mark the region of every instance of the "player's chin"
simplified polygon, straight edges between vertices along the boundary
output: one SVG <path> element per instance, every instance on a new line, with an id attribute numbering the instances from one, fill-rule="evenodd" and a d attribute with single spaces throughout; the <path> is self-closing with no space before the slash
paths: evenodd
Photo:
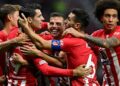
<path id="1" fill-rule="evenodd" d="M 13 26 L 18 27 L 18 23 L 14 23 Z"/>

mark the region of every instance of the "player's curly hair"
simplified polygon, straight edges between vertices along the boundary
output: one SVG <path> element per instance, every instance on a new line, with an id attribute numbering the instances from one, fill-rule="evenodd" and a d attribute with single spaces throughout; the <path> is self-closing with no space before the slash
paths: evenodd
<path id="1" fill-rule="evenodd" d="M 103 16 L 105 10 L 110 8 L 115 9 L 117 10 L 118 14 L 118 19 L 120 19 L 120 2 L 117 0 L 99 0 L 96 4 L 96 8 L 94 13 L 95 13 L 96 18 L 100 21 L 101 21 L 101 17 Z"/>

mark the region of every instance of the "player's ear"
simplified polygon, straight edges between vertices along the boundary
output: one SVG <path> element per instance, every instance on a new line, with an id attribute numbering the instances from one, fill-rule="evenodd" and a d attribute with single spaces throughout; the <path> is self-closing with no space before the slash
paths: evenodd
<path id="1" fill-rule="evenodd" d="M 81 28 L 81 24 L 80 23 L 76 23 L 75 26 L 75 28 Z"/>
<path id="2" fill-rule="evenodd" d="M 30 24 L 32 22 L 32 18 L 30 17 L 28 17 L 27 20 Z"/>
<path id="3" fill-rule="evenodd" d="M 8 14 L 7 17 L 8 20 L 12 20 L 12 15 L 10 14 Z"/>
<path id="4" fill-rule="evenodd" d="M 117 17 L 117 22 L 119 22 L 119 19 Z"/>

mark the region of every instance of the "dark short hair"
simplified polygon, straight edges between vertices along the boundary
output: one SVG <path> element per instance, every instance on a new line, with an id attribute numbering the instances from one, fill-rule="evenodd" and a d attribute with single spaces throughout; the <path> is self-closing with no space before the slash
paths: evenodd
<path id="1" fill-rule="evenodd" d="M 75 21 L 81 23 L 82 27 L 87 27 L 89 23 L 89 15 L 87 14 L 88 13 L 83 10 L 78 8 L 75 8 L 71 11 L 74 15 L 75 13 Z"/>
<path id="2" fill-rule="evenodd" d="M 24 7 L 32 9 L 41 9 L 41 5 L 37 3 L 30 3 L 32 4 L 28 3 L 24 6 Z"/>
<path id="3" fill-rule="evenodd" d="M 102 20 L 100 20 L 103 15 L 105 10 L 110 8 L 111 10 L 111 8 L 117 10 L 118 14 L 118 18 L 120 19 L 120 2 L 117 0 L 101 0 L 96 3 L 96 8 L 94 13 L 95 13 L 96 18 L 100 21 Z"/>
<path id="4" fill-rule="evenodd" d="M 64 19 L 64 15 L 58 12 L 52 12 L 50 15 L 50 17 L 63 17 Z"/>
<path id="5" fill-rule="evenodd" d="M 40 4 L 34 3 L 30 4 L 27 4 L 23 7 L 20 9 L 20 17 L 22 12 L 26 17 L 34 17 L 36 13 L 35 12 L 36 9 L 41 9 L 41 8 Z"/>

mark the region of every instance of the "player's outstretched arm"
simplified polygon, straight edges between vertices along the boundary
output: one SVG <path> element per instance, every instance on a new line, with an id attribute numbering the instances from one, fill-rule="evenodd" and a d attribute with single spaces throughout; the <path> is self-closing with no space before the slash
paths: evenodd
<path id="1" fill-rule="evenodd" d="M 74 69 L 63 69 L 51 66 L 49 66 L 46 62 L 45 64 L 44 60 L 39 61 L 41 62 L 37 61 L 39 62 L 35 62 L 36 65 L 39 70 L 43 72 L 43 74 L 51 76 L 63 76 L 74 77 L 72 76 L 83 77 L 89 75 L 91 72 L 91 68 L 85 68 L 85 65 L 81 65 Z"/>
<path id="2" fill-rule="evenodd" d="M 66 29 L 63 33 L 63 35 L 68 34 L 68 33 L 71 34 L 76 37 L 81 38 L 82 38 L 93 43 L 97 45 L 105 48 L 109 48 L 114 47 L 120 45 L 120 40 L 118 38 L 114 37 L 103 39 L 102 39 L 98 37 L 94 37 L 81 32 L 79 32 L 73 28 L 70 28 Z"/>
<path id="3" fill-rule="evenodd" d="M 26 35 L 22 33 L 19 35 L 19 36 L 9 40 L 2 42 L 0 42 L 0 51 L 4 49 L 9 49 L 9 47 L 13 46 L 17 45 L 15 46 L 23 45 L 25 41 L 30 40 L 28 39 L 27 39 Z"/>
<path id="4" fill-rule="evenodd" d="M 43 59 L 44 60 L 48 62 L 49 64 L 60 67 L 63 67 L 63 63 L 54 57 L 52 57 L 46 54 L 39 50 L 33 45 L 34 46 L 30 45 L 32 46 L 28 45 L 24 45 L 26 46 L 21 47 L 21 50 L 23 54 L 28 56 L 29 57 L 30 56 Z"/>

